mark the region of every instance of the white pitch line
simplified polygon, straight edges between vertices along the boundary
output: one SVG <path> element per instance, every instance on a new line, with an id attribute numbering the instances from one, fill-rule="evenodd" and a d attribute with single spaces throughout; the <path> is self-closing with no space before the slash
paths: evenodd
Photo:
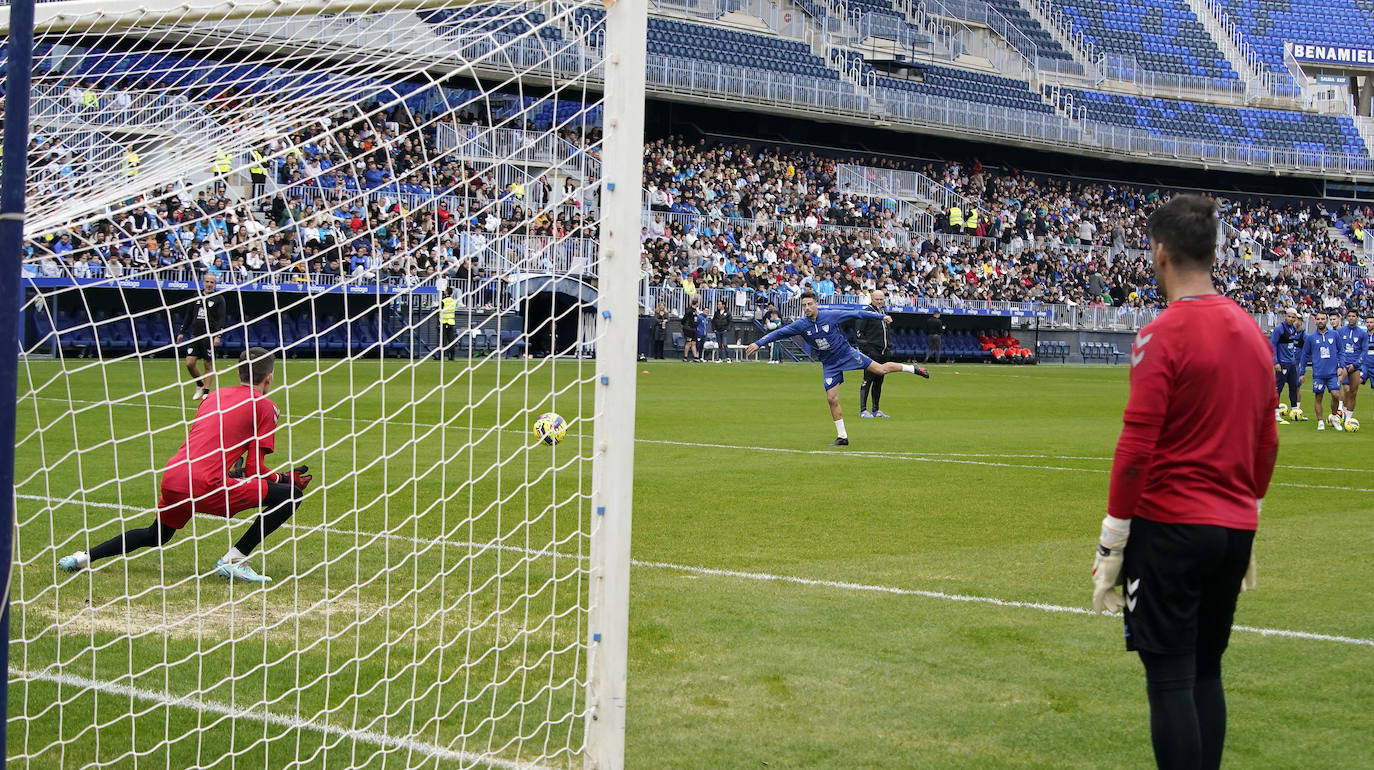
<path id="1" fill-rule="evenodd" d="M 408 738 L 401 738 L 378 732 L 338 726 L 330 723 L 279 714 L 259 708 L 244 708 L 214 700 L 203 699 L 195 695 L 181 695 L 47 670 L 33 672 L 11 666 L 9 676 L 32 681 L 41 681 L 96 691 L 119 696 L 238 719 L 254 720 L 266 724 L 301 730 L 306 730 L 390 749 L 401 749 L 433 758 L 468 763 L 480 763 L 510 770 L 550 770 L 543 766 L 517 762 L 487 755 L 458 751 L 436 744 Z"/>
<path id="2" fill-rule="evenodd" d="M 841 590 L 917 597 L 954 602 L 972 603 L 1066 614 L 1093 615 L 1092 611 L 1084 608 L 961 594 L 952 594 L 936 591 L 789 576 L 758 572 L 749 572 L 654 561 L 632 560 L 631 565 L 641 568 L 664 570 L 699 575 L 837 589 Z M 290 528 L 308 531 L 322 531 L 345 536 L 386 539 L 423 545 L 443 544 L 466 548 L 482 548 L 515 552 L 533 556 L 556 556 L 563 558 L 586 560 L 587 556 L 514 546 L 419 538 L 405 535 L 347 530 L 321 525 L 311 526 L 288 524 Z M 1374 647 L 1374 640 L 1347 636 L 1236 625 L 1232 629 L 1265 636 L 1340 643 Z M 61 504 L 79 504 L 79 501 L 18 494 L 17 498 Z M 137 508 L 107 503 L 85 503 L 93 507 L 142 510 Z"/>
<path id="3" fill-rule="evenodd" d="M 1081 456 L 1042 454 L 937 452 L 887 450 L 878 452 L 859 450 L 838 452 L 832 449 L 804 450 L 800 449 L 707 443 L 645 438 L 636 438 L 636 443 L 750 451 L 763 451 L 826 455 L 868 457 L 880 459 L 920 458 L 926 462 L 934 462 L 941 458 L 1033 459 L 1109 462 L 1114 459 L 1109 456 Z M 90 405 L 114 405 L 163 409 L 184 412 L 195 407 L 169 404 L 140 404 L 127 399 L 105 402 L 38 397 L 27 394 L 21 397 L 51 402 Z M 395 421 L 388 424 L 400 427 L 432 428 L 438 427 L 471 432 L 489 430 L 485 426 L 441 425 L 434 423 Z M 1295 470 L 1364 473 L 1369 469 L 1277 464 L 1276 468 Z M 303 416 L 284 415 L 290 425 L 313 420 L 352 423 L 353 419 L 317 414 Z M 1090 469 L 1029 465 L 1013 463 L 996 465 L 1000 467 L 1055 470 L 1075 470 L 1089 472 L 1103 472 Z M 1369 492 L 1374 489 L 1314 486 L 1344 491 Z M 522 430 L 504 429 L 498 432 L 524 435 Z M 592 438 L 587 434 L 569 433 L 569 437 Z M 1281 485 L 1305 488 L 1301 485 L 1276 482 Z M 960 464 L 958 460 L 949 460 L 955 464 Z"/>

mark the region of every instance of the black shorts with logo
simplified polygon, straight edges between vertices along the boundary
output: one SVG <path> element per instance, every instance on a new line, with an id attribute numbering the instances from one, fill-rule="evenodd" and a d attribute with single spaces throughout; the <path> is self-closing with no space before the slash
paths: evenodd
<path id="1" fill-rule="evenodd" d="M 208 360 L 213 358 L 213 352 L 210 337 L 199 336 L 191 339 L 183 345 L 183 357 L 193 357 L 204 360 Z"/>
<path id="2" fill-rule="evenodd" d="M 1162 523 L 1135 517 L 1124 553 L 1123 575 L 1126 592 L 1125 633 L 1126 648 L 1162 654 L 1189 654 L 1202 648 L 1220 652 L 1227 647 L 1240 585 L 1248 566 L 1255 532 L 1208 525 Z"/>

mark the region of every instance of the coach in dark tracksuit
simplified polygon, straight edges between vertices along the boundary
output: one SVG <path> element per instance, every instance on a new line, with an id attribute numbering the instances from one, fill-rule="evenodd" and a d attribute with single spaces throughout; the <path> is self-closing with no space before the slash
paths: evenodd
<path id="1" fill-rule="evenodd" d="M 931 355 L 934 355 L 936 364 L 940 363 L 942 352 L 942 335 L 946 328 L 937 311 L 928 322 L 928 332 L 927 339 L 928 345 L 926 355 L 922 362 L 929 362 Z"/>
<path id="2" fill-rule="evenodd" d="M 887 325 L 880 319 L 861 318 L 855 321 L 856 342 L 859 351 L 881 364 L 891 361 L 891 343 Z M 880 401 L 884 377 L 865 370 L 864 379 L 859 391 L 861 403 L 860 417 L 890 417 L 880 410 Z M 885 314 L 885 292 L 881 290 L 872 291 L 870 306 L 864 309 L 879 314 Z M 866 405 L 871 391 L 873 410 L 869 412 Z"/>

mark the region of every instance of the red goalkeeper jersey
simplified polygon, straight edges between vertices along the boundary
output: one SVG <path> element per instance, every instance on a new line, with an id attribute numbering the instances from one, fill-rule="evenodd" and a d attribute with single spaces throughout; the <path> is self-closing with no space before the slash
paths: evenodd
<path id="1" fill-rule="evenodd" d="M 1257 528 L 1256 500 L 1266 494 L 1278 449 L 1274 413 L 1277 403 L 1271 347 L 1253 319 L 1231 300 L 1216 294 L 1180 299 L 1139 332 L 1132 347 L 1130 393 L 1112 474 L 1109 513 L 1124 520 L 1135 516 L 1166 523 L 1205 524 L 1252 530 Z"/>
<path id="2" fill-rule="evenodd" d="M 245 476 L 254 477 L 271 472 L 263 464 L 263 457 L 274 450 L 274 435 L 280 413 L 274 402 L 251 386 L 237 385 L 218 389 L 210 394 L 201 402 L 185 443 L 167 463 L 162 483 L 164 489 L 188 492 L 198 496 L 224 486 L 229 469 L 241 457 L 245 458 Z"/>

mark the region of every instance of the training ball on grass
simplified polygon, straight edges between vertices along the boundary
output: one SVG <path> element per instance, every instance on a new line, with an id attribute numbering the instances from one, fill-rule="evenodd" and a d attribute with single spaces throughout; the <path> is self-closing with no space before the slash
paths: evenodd
<path id="1" fill-rule="evenodd" d="M 1278 412 L 1280 418 L 1285 420 L 1289 419 L 1292 414 L 1288 405 L 1280 405 Z"/>
<path id="2" fill-rule="evenodd" d="M 1293 407 L 1289 412 L 1288 419 L 1295 421 L 1306 421 L 1307 419 L 1303 411 L 1300 407 Z"/>
<path id="3" fill-rule="evenodd" d="M 538 418 L 534 424 L 534 434 L 542 443 L 552 446 L 561 442 L 567 434 L 568 426 L 565 420 L 559 415 L 555 413 L 545 413 Z"/>
<path id="4" fill-rule="evenodd" d="M 1358 432 L 1360 428 L 1359 421 L 1354 416 L 1350 416 L 1345 420 L 1344 427 L 1347 432 Z"/>

